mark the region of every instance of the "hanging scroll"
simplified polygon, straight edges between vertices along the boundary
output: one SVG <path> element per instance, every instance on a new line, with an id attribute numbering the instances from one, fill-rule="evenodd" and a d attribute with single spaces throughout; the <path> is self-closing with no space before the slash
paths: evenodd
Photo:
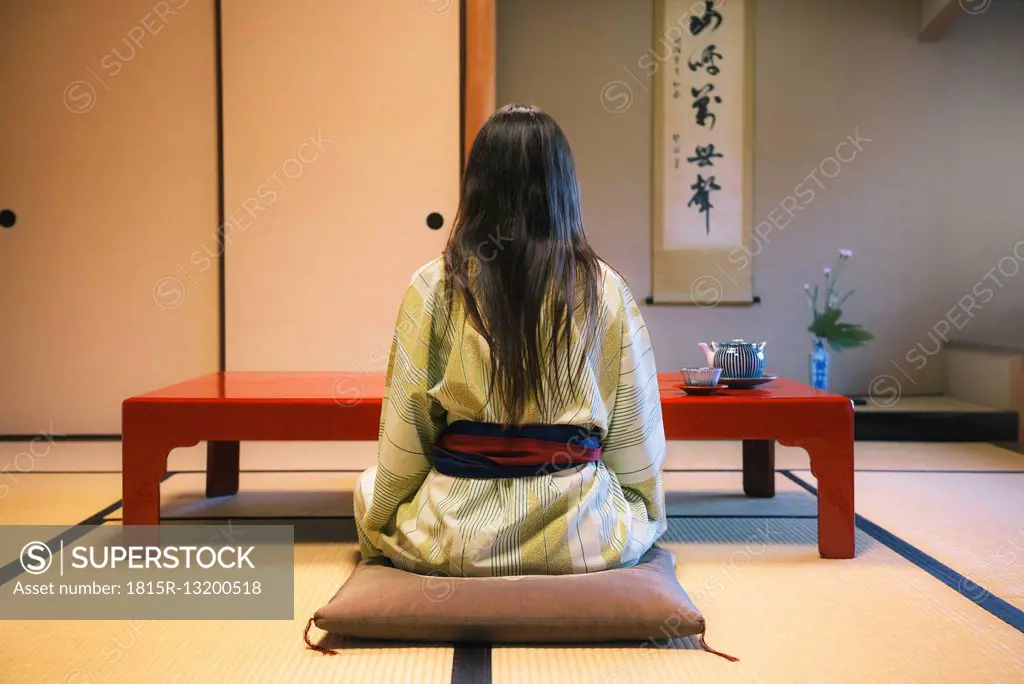
<path id="1" fill-rule="evenodd" d="M 752 198 L 753 0 L 656 0 L 655 35 L 651 54 L 657 61 L 654 94 L 653 244 L 653 302 L 707 305 L 752 302 L 752 276 L 749 256 Z"/>

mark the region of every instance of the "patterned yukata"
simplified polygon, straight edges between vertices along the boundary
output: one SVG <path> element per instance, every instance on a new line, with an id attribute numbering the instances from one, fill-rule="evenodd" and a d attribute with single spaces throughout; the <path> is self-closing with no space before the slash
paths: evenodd
<path id="1" fill-rule="evenodd" d="M 454 576 L 494 576 L 586 573 L 635 564 L 667 528 L 662 466 L 666 448 L 654 355 L 644 320 L 626 284 L 613 270 L 601 263 L 598 326 L 601 336 L 594 349 L 584 350 L 580 338 L 584 320 L 578 311 L 574 320 L 573 362 L 589 351 L 585 373 L 566 372 L 561 380 L 574 398 L 570 404 L 544 414 L 533 400 L 527 402 L 523 424 L 545 426 L 581 426 L 600 438 L 600 460 L 561 470 L 526 476 L 481 479 L 443 475 L 433 464 L 432 449 L 452 422 L 501 423 L 501 403 L 487 400 L 490 373 L 488 344 L 469 322 L 463 306 L 456 297 L 448 326 L 441 257 L 417 270 L 403 299 L 388 364 L 380 427 L 378 464 L 360 475 L 353 500 L 362 557 L 386 556 L 396 567 L 421 574 L 438 573 Z M 568 461 L 572 445 L 560 456 Z"/>

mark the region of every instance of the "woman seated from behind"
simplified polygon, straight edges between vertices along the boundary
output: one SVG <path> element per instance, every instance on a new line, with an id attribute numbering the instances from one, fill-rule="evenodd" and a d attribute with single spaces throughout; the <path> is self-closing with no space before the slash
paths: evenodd
<path id="1" fill-rule="evenodd" d="M 635 564 L 667 528 L 661 468 L 665 443 L 654 354 L 641 313 L 623 279 L 593 252 L 584 234 L 574 162 L 567 140 L 554 120 L 537 108 L 509 105 L 494 114 L 475 138 L 463 177 L 460 206 L 445 252 L 416 272 L 402 302 L 387 370 L 377 465 L 360 476 L 355 492 L 355 517 L 363 557 L 385 556 L 397 567 L 417 573 L 480 576 L 586 573 Z"/>

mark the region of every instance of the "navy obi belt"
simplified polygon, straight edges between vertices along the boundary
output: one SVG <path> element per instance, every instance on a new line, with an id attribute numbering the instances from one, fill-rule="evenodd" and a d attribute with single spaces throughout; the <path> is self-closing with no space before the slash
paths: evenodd
<path id="1" fill-rule="evenodd" d="M 432 449 L 434 466 L 438 472 L 448 476 L 481 479 L 527 477 L 570 469 L 599 460 L 601 453 L 600 437 L 588 429 L 570 425 L 538 425 L 504 428 L 497 424 L 466 421 L 456 421 L 447 428 Z"/>

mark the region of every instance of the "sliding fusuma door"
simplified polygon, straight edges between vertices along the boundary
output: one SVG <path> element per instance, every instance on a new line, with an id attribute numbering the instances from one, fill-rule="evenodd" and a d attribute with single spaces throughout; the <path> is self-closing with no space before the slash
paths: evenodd
<path id="1" fill-rule="evenodd" d="M 217 271 L 191 265 L 194 255 L 215 249 L 217 218 L 217 160 L 214 0 L 23 1 L 0 2 L 0 211 L 0 377 L 0 435 L 120 433 L 121 403 L 126 397 L 217 369 Z"/>
<path id="2" fill-rule="evenodd" d="M 415 269 L 441 252 L 457 207 L 460 160 L 460 35 L 458 2 L 369 2 L 353 0 L 223 0 L 223 96 L 224 116 L 226 369 L 230 370 L 384 370 L 400 301 Z"/>

